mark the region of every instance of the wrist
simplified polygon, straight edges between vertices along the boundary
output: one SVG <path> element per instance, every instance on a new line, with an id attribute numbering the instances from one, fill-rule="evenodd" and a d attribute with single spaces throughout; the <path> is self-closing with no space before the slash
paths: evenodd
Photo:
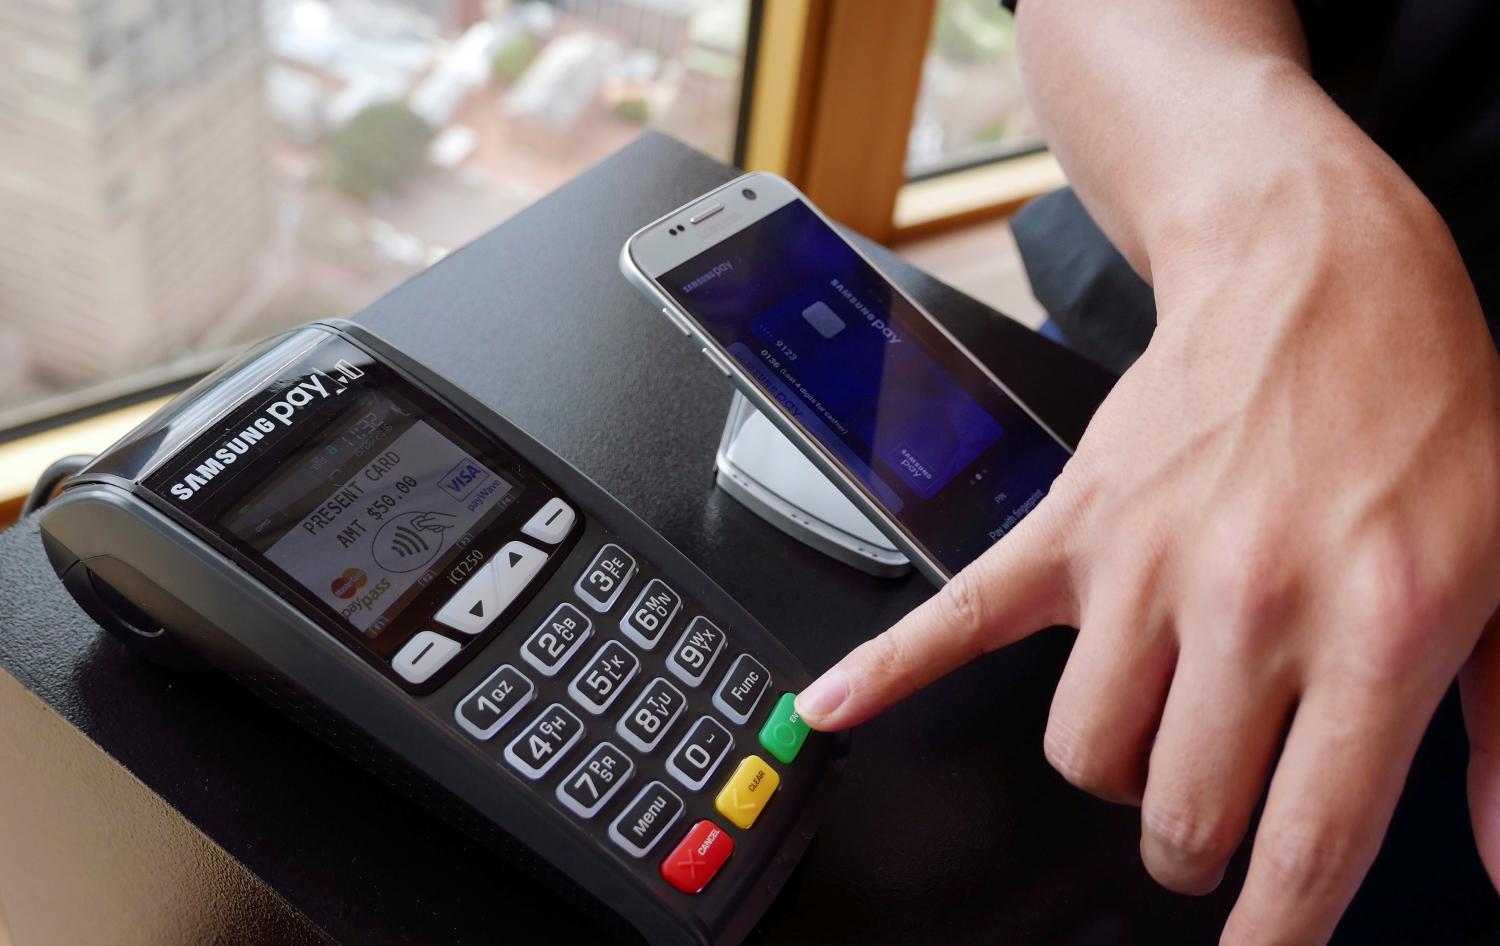
<path id="1" fill-rule="evenodd" d="M 1240 265 L 1248 255 L 1301 259 L 1342 248 L 1365 251 L 1415 240 L 1433 252 L 1452 248 L 1445 224 L 1411 179 L 1327 97 L 1304 70 L 1280 62 L 1256 67 L 1243 84 L 1245 100 L 1235 106 L 1247 118 L 1227 136 L 1188 151 L 1155 188 L 1142 195 L 1136 232 L 1155 285 L 1181 272 Z"/>

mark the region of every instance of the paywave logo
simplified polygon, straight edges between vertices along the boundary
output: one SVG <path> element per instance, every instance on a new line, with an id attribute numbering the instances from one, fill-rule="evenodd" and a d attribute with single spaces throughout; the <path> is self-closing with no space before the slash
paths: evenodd
<path id="1" fill-rule="evenodd" d="M 273 401 L 240 432 L 227 440 L 192 471 L 170 487 L 170 493 L 180 501 L 190 500 L 196 493 L 268 435 L 275 432 L 278 424 L 288 427 L 292 425 L 299 410 L 310 404 L 342 394 L 353 380 L 363 376 L 363 371 L 341 359 L 335 366 L 336 379 L 320 371 L 315 371 L 289 389 L 279 398 Z"/>

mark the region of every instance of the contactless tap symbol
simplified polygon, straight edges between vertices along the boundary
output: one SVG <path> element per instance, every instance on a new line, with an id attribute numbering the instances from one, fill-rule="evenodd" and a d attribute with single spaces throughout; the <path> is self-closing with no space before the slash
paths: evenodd
<path id="1" fill-rule="evenodd" d="M 435 559 L 445 546 L 445 532 L 454 525 L 455 517 L 444 513 L 419 511 L 411 511 L 391 518 L 375 534 L 372 545 L 373 558 L 382 568 L 393 573 L 406 573 L 425 566 Z"/>

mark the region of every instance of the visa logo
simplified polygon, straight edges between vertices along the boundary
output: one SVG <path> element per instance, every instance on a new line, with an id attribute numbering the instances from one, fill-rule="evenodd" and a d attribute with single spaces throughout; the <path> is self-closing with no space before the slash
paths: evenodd
<path id="1" fill-rule="evenodd" d="M 470 495 L 479 484 L 489 478 L 491 472 L 470 457 L 466 456 L 443 476 L 438 484 L 456 500 L 462 501 Z"/>
<path id="2" fill-rule="evenodd" d="M 481 472 L 476 465 L 469 464 L 449 479 L 448 488 L 451 492 L 459 492 L 461 488 L 473 482 L 480 476 Z"/>

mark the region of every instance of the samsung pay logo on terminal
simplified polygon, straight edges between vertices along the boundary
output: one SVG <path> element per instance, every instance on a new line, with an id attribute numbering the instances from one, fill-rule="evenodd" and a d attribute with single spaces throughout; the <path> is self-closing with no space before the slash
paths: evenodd
<path id="1" fill-rule="evenodd" d="M 517 488 L 439 430 L 408 403 L 345 358 L 330 364 L 305 366 L 264 393 L 263 400 L 229 422 L 222 438 L 179 467 L 167 491 L 196 515 L 208 515 L 364 635 L 382 629 L 392 606 L 407 593 L 430 583 L 446 554 L 467 544 L 479 522 L 514 498 Z M 221 491 L 234 499 L 212 498 Z"/>
<path id="2" fill-rule="evenodd" d="M 186 502 L 218 475 L 277 429 L 277 425 L 291 426 L 298 410 L 315 401 L 342 394 L 357 379 L 363 377 L 363 371 L 341 358 L 330 373 L 314 371 L 271 403 L 242 430 L 227 440 L 180 480 L 170 487 L 169 493 L 179 501 Z"/>

